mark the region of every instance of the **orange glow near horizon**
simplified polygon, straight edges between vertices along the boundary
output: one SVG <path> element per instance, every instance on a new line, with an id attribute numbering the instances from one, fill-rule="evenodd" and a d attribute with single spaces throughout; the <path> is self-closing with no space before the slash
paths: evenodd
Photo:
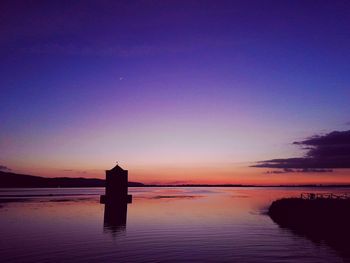
<path id="1" fill-rule="evenodd" d="M 241 165 L 237 166 L 227 164 L 215 167 L 214 165 L 204 167 L 184 166 L 179 167 L 169 166 L 132 166 L 120 165 L 125 169 L 129 170 L 129 181 L 140 182 L 146 184 L 172 184 L 176 185 L 187 184 L 232 184 L 255 185 L 285 185 L 308 184 L 350 184 L 350 169 L 339 169 L 332 172 L 314 173 L 309 172 L 307 173 L 297 172 L 293 173 L 267 174 L 272 169 L 258 168 L 253 168 Z M 46 168 L 24 169 L 19 169 L 12 172 L 36 175 L 46 177 L 73 177 L 96 178 L 105 179 L 105 169 L 52 169 L 45 167 Z M 110 164 L 107 169 L 113 168 Z"/>

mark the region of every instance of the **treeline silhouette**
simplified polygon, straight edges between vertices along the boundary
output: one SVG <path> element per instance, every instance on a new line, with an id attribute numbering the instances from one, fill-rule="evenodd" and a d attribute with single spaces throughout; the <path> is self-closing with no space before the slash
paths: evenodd
<path id="1" fill-rule="evenodd" d="M 48 178 L 37 176 L 20 174 L 5 172 L 0 171 L 0 188 L 48 188 L 55 187 L 53 188 L 62 187 L 105 187 L 105 180 L 100 179 L 82 178 L 74 178 L 62 177 Z M 143 183 L 133 182 L 129 182 L 127 186 L 143 186 Z"/>

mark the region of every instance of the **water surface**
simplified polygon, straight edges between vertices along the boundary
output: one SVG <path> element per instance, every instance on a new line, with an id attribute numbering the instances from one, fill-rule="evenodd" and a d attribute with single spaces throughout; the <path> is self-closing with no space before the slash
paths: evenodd
<path id="1" fill-rule="evenodd" d="M 100 194 L 104 192 L 104 188 L 36 189 L 0 189 L 0 257 L 3 262 L 174 262 L 343 262 L 347 260 L 339 256 L 337 252 L 322 242 L 316 243 L 302 236 L 298 236 L 287 229 L 280 228 L 266 214 L 267 208 L 272 201 L 280 197 L 299 196 L 301 192 L 315 192 L 315 189 L 299 188 L 224 188 L 215 187 L 190 188 L 129 188 L 129 192 L 133 195 L 133 203 L 128 205 L 126 210 L 110 211 L 98 202 Z M 350 192 L 350 189 L 323 189 L 317 189 L 317 192 Z"/>

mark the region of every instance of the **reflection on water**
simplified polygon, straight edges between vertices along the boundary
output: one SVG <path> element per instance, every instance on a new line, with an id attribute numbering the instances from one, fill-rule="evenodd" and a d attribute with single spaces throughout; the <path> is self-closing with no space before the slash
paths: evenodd
<path id="1" fill-rule="evenodd" d="M 126 228 L 127 216 L 127 203 L 123 203 L 113 204 L 115 205 L 109 204 L 105 204 L 104 211 L 104 228 L 106 232 L 110 232 L 113 236 L 117 236 L 116 235 L 124 232 Z"/>
<path id="2" fill-rule="evenodd" d="M 26 202 L 12 202 L 0 203 L 0 257 L 2 262 L 167 262 L 341 262 L 345 261 L 333 249 L 323 243 L 316 244 L 308 239 L 276 225 L 265 213 L 270 203 L 280 197 L 297 196 L 302 192 L 309 192 L 314 190 L 305 188 L 212 188 L 129 188 L 129 192 L 133 195 L 133 203 L 117 208 L 109 207 L 99 204 L 99 195 L 105 191 L 101 188 L 87 189 L 14 189 L 8 190 L 0 189 L 0 202 L 4 199 L 26 199 Z M 326 192 L 335 191 L 334 189 L 321 189 Z M 340 189 L 341 193 L 350 189 Z"/>

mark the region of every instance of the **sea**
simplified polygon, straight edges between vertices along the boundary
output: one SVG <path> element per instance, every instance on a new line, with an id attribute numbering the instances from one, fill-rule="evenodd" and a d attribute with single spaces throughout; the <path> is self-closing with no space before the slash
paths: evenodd
<path id="1" fill-rule="evenodd" d="M 349 262 L 349 258 L 344 258 L 341 253 L 321 240 L 311 240 L 307 237 L 295 233 L 289 229 L 280 227 L 267 214 L 269 206 L 274 200 L 285 197 L 299 197 L 301 193 L 350 193 L 350 188 L 271 187 L 129 187 L 129 192 L 133 197 L 132 202 L 123 208 L 109 208 L 99 202 L 100 195 L 104 193 L 104 188 L 0 189 L 0 262 L 7 262 L 307 262 Z"/>

